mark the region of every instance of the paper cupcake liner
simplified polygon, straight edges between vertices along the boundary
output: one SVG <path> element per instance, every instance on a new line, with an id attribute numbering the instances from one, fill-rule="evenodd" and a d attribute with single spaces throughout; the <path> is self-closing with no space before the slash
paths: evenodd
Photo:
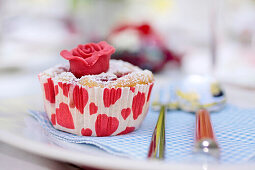
<path id="1" fill-rule="evenodd" d="M 133 87 L 104 88 L 98 87 L 91 87 L 57 81 L 53 80 L 50 76 L 39 76 L 39 78 L 43 93 L 45 110 L 53 126 L 57 129 L 78 135 L 89 136 L 106 136 L 119 135 L 129 133 L 140 127 L 140 126 L 148 111 L 150 94 L 154 83 L 149 83 L 145 85 L 137 85 Z"/>

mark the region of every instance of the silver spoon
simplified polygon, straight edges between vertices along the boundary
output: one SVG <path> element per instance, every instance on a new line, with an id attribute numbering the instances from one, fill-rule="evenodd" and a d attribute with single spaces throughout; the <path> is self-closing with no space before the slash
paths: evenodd
<path id="1" fill-rule="evenodd" d="M 226 100 L 224 93 L 219 84 L 214 78 L 196 75 L 192 75 L 184 78 L 180 85 L 177 89 L 176 93 L 178 98 L 178 102 L 180 109 L 190 112 L 196 112 L 196 134 L 194 150 L 195 152 L 213 156 L 214 158 L 219 158 L 220 152 L 218 144 L 215 137 L 212 125 L 210 118 L 210 112 L 217 111 L 223 108 L 225 104 Z"/>

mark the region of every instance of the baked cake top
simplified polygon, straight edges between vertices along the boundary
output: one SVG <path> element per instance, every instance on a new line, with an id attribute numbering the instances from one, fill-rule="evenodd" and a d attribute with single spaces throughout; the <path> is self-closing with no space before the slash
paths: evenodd
<path id="1" fill-rule="evenodd" d="M 77 84 L 82 86 L 97 87 L 131 87 L 135 86 L 139 84 L 146 84 L 151 83 L 154 81 L 152 72 L 148 70 L 143 70 L 138 67 L 131 64 L 127 62 L 125 62 L 121 60 L 110 60 L 110 63 L 108 71 L 95 75 L 85 75 L 80 78 L 76 78 L 70 70 L 69 65 L 58 65 L 49 69 L 48 69 L 38 75 L 41 76 L 52 77 L 53 81 L 66 83 Z"/>

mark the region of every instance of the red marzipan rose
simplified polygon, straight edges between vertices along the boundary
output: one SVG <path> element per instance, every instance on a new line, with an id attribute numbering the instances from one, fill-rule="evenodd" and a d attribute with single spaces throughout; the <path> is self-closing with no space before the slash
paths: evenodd
<path id="1" fill-rule="evenodd" d="M 70 51 L 65 50 L 61 51 L 60 55 L 64 58 L 68 60 L 69 60 L 70 66 L 70 71 L 78 78 L 83 77 L 81 76 L 88 75 L 99 74 L 103 72 L 107 72 L 109 68 L 109 64 L 110 56 L 115 52 L 115 48 L 108 44 L 107 42 L 102 41 L 98 43 L 92 43 L 81 45 L 79 45 L 75 48 Z"/>

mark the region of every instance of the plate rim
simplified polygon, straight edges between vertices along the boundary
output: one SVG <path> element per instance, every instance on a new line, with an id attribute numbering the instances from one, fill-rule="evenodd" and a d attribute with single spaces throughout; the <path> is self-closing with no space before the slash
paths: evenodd
<path id="1" fill-rule="evenodd" d="M 92 155 L 88 155 L 81 152 L 73 151 L 67 149 L 54 147 L 50 147 L 49 145 L 39 142 L 27 139 L 11 133 L 5 130 L 0 130 L 0 141 L 7 144 L 20 149 L 24 151 L 48 158 L 60 161 L 67 162 L 83 166 L 83 165 L 91 167 L 107 169 L 175 169 L 173 170 L 182 169 L 191 169 L 189 170 L 201 169 L 204 164 L 193 163 L 187 164 L 189 163 L 180 164 L 182 163 L 168 162 L 163 162 L 160 160 L 137 160 L 114 156 L 109 154 L 109 157 L 104 157 L 104 159 L 97 159 L 101 157 Z M 250 169 L 251 167 L 255 168 L 255 163 L 237 164 L 213 164 L 211 163 L 206 165 L 208 169 L 241 169 L 239 168 Z"/>

